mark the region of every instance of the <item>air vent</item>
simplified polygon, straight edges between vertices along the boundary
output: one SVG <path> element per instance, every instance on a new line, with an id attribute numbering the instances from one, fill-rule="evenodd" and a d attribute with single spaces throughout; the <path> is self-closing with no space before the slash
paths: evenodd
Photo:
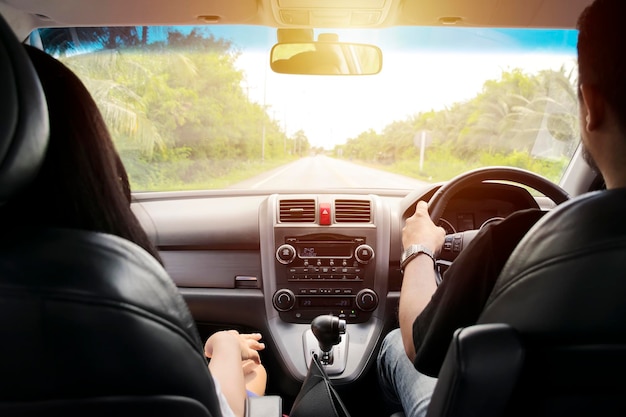
<path id="1" fill-rule="evenodd" d="M 282 222 L 299 222 L 314 223 L 316 218 L 315 207 L 315 200 L 309 199 L 295 199 L 293 200 L 281 200 L 279 206 L 279 220 Z"/>
<path id="2" fill-rule="evenodd" d="M 354 222 L 371 222 L 371 203 L 367 200 L 335 200 L 335 218 L 337 223 Z"/>

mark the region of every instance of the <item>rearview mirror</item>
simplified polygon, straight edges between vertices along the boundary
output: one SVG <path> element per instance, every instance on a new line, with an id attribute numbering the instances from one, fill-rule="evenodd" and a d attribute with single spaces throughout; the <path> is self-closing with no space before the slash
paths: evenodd
<path id="1" fill-rule="evenodd" d="M 331 75 L 370 75 L 379 73 L 382 68 L 382 54 L 381 49 L 373 45 L 337 42 L 319 41 L 317 42 L 295 43 L 281 43 L 274 45 L 271 51 L 270 62 L 271 69 L 275 72 L 286 74 Z"/>

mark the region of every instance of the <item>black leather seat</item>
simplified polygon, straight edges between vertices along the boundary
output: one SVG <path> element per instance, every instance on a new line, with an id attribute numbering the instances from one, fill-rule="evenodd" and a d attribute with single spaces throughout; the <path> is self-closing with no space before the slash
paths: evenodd
<path id="1" fill-rule="evenodd" d="M 561 205 L 543 218 L 520 243 L 502 272 L 477 325 L 457 331 L 449 350 L 427 416 L 625 416 L 626 411 L 626 265 L 626 188 L 588 194 Z"/>
<path id="2" fill-rule="evenodd" d="M 33 230 L 18 236 L 3 236 L 0 246 L 0 416 L 48 415 L 81 415 L 220 416 L 218 401 L 196 328 L 182 297 L 160 264 L 139 246 L 114 236 L 76 230 Z M 0 171 L 0 204 L 8 201 L 34 178 L 44 155 L 48 136 L 46 104 L 37 77 L 23 48 L 5 22 L 0 18 Z M 39 209 L 45 210 L 45 201 Z"/>

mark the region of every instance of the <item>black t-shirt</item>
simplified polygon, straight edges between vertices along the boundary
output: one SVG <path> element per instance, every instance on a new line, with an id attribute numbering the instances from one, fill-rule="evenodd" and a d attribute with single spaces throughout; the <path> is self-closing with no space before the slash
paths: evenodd
<path id="1" fill-rule="evenodd" d="M 430 302 L 416 319 L 413 325 L 413 338 L 416 354 L 414 365 L 420 372 L 434 377 L 438 375 L 449 345 L 456 329 L 476 324 L 498 276 L 512 251 L 526 233 L 545 213 L 537 209 L 529 209 L 513 213 L 503 221 L 486 226 L 461 253 L 446 272 L 443 281 L 434 293 Z"/>

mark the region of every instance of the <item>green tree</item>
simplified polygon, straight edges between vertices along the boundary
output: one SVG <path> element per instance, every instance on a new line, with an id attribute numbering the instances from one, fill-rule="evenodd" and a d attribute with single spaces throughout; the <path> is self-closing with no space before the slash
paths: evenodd
<path id="1" fill-rule="evenodd" d="M 71 54 L 62 57 L 63 61 L 79 75 L 92 93 L 102 112 L 129 172 L 133 186 L 142 189 L 159 188 L 163 183 L 176 188 L 183 184 L 206 184 L 238 171 L 255 160 L 260 161 L 262 153 L 272 161 L 287 157 L 287 138 L 277 122 L 272 120 L 262 106 L 249 101 L 241 86 L 244 75 L 235 65 L 238 54 L 229 41 L 215 38 L 205 30 L 193 30 L 188 33 L 167 31 L 165 40 L 149 43 L 140 47 L 131 46 L 111 51 L 102 43 L 101 51 L 87 55 Z M 296 144 L 300 156 L 307 154 L 311 145 L 301 131 L 292 142 Z M 152 33 L 157 34 L 151 27 L 148 32 L 141 30 L 141 43 Z M 261 140 L 265 129 L 265 143 Z"/>
<path id="2" fill-rule="evenodd" d="M 545 70 L 533 75 L 524 74 L 520 69 L 503 72 L 499 79 L 485 81 L 482 91 L 474 98 L 464 102 L 455 103 L 443 110 L 426 112 L 387 125 L 380 134 L 369 130 L 350 140 L 336 152 L 344 157 L 385 164 L 393 164 L 399 171 L 408 175 L 439 179 L 447 179 L 461 172 L 483 165 L 510 165 L 534 170 L 556 180 L 559 173 L 578 143 L 577 102 L 572 71 L 567 71 L 564 67 L 557 71 Z M 427 158 L 424 173 L 416 169 L 419 151 L 413 142 L 414 135 L 423 128 L 430 132 L 432 140 L 427 152 Z"/>

